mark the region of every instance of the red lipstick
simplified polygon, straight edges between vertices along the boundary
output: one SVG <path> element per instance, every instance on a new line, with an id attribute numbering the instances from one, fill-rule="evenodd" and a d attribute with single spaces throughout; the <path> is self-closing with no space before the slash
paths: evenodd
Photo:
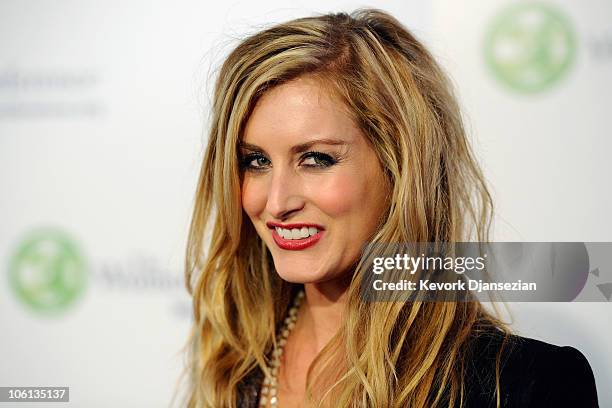
<path id="1" fill-rule="evenodd" d="M 324 228 L 318 224 L 304 223 L 280 224 L 282 223 L 267 222 L 266 224 L 272 231 L 272 235 L 275 242 L 281 249 L 290 250 L 303 250 L 316 244 L 322 236 L 324 232 Z M 286 239 L 279 235 L 276 230 L 277 227 L 290 230 L 294 228 L 312 227 L 317 228 L 318 232 L 316 234 L 300 239 Z"/>

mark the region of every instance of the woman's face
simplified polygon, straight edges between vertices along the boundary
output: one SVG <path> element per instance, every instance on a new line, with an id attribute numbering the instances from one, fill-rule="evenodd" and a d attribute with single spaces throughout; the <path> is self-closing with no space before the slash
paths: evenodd
<path id="1" fill-rule="evenodd" d="M 239 149 L 243 174 L 242 193 L 242 207 L 271 252 L 277 272 L 286 281 L 297 283 L 309 283 L 322 282 L 345 276 L 359 256 L 362 246 L 373 233 L 385 208 L 387 189 L 382 169 L 375 153 L 360 130 L 347 113 L 344 106 L 330 96 L 318 82 L 308 77 L 301 77 L 269 90 L 259 100 L 247 123 Z"/>

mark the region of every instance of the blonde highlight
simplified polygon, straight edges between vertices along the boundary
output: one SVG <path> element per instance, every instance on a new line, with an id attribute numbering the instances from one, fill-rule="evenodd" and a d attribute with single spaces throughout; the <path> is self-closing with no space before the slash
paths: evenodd
<path id="1" fill-rule="evenodd" d="M 393 192 L 388 199 L 388 210 L 371 242 L 457 242 L 471 240 L 488 241 L 493 210 L 491 196 L 468 141 L 450 82 L 428 51 L 400 22 L 380 10 L 366 9 L 349 14 L 341 13 L 298 19 L 272 27 L 243 40 L 225 60 L 216 82 L 208 144 L 201 168 L 187 246 L 185 268 L 187 289 L 193 298 L 194 323 L 188 343 L 190 384 L 187 406 L 192 407 L 236 407 L 240 383 L 255 369 L 267 371 L 268 354 L 274 345 L 274 335 L 298 287 L 279 278 L 266 247 L 241 209 L 237 146 L 241 133 L 258 98 L 270 88 L 307 74 L 316 78 L 345 105 L 377 154 Z M 489 326 L 507 335 L 510 331 L 478 302 L 393 302 L 365 303 L 360 300 L 359 287 L 366 270 L 363 260 L 358 261 L 349 287 L 346 320 L 333 339 L 316 358 L 309 371 L 307 386 L 308 406 L 413 407 L 461 406 L 465 395 L 463 374 L 466 356 L 470 355 L 470 338 Z M 496 365 L 496 399 L 499 407 L 499 358 Z M 211 231 L 210 240 L 205 239 L 205 231 Z"/>

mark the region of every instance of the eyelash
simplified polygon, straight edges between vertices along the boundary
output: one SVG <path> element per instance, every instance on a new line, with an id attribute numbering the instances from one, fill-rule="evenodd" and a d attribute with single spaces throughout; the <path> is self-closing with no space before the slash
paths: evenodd
<path id="1" fill-rule="evenodd" d="M 338 163 L 340 159 L 329 154 L 317 151 L 310 151 L 303 154 L 300 158 L 300 162 L 302 162 L 306 159 L 313 158 L 316 160 L 325 162 L 328 164 L 318 165 L 314 165 L 308 164 L 303 166 L 310 168 L 319 169 L 328 168 Z M 269 160 L 261 153 L 250 153 L 241 158 L 240 165 L 241 170 L 254 171 L 261 171 L 265 170 L 266 166 L 252 166 L 251 163 L 255 160 L 260 159 L 264 159 L 269 162 Z"/>

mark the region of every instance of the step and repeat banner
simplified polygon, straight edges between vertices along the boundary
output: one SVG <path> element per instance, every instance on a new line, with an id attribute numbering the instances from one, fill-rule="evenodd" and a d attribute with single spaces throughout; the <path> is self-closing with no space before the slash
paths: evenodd
<path id="1" fill-rule="evenodd" d="M 191 305 L 183 280 L 183 255 L 207 123 L 213 79 L 217 68 L 238 38 L 272 23 L 315 13 L 352 10 L 363 5 L 381 8 L 395 15 L 427 45 L 453 79 L 471 138 L 493 192 L 497 211 L 495 239 L 499 241 L 612 241 L 612 204 L 609 119 L 612 102 L 612 4 L 602 1 L 443 1 L 423 2 L 283 1 L 206 3 L 57 1 L 59 2 L 7 1 L 0 2 L 0 341 L 0 386 L 69 387 L 69 407 L 170 407 L 184 363 L 183 348 L 191 324 Z M 518 333 L 558 344 L 574 345 L 587 356 L 595 372 L 601 406 L 612 406 L 612 346 L 612 269 L 592 265 L 586 282 L 596 288 L 589 303 L 510 303 L 509 314 Z"/>

